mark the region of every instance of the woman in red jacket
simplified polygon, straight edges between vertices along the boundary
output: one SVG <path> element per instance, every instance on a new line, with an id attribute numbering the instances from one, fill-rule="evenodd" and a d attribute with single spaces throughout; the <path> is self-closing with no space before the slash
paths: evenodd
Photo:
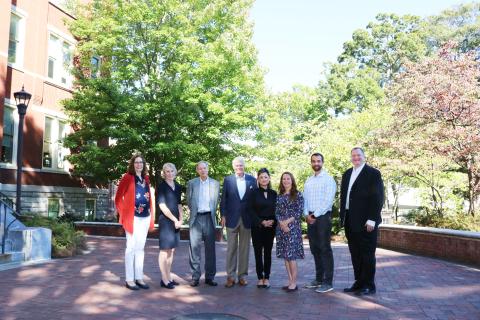
<path id="1" fill-rule="evenodd" d="M 144 248 L 148 232 L 153 229 L 154 221 L 153 200 L 149 181 L 148 172 L 144 158 L 140 154 L 136 154 L 129 160 L 128 171 L 122 178 L 117 189 L 115 199 L 115 203 L 119 217 L 119 221 L 122 225 L 126 234 L 125 266 L 126 280 L 126 287 L 131 290 L 148 289 L 149 287 L 143 279 Z"/>

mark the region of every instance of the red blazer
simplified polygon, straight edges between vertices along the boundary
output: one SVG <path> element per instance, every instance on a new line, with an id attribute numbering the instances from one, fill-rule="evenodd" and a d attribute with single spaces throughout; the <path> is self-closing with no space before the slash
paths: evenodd
<path id="1" fill-rule="evenodd" d="M 115 205 L 117 209 L 119 216 L 119 221 L 122 225 L 125 231 L 133 235 L 133 222 L 134 218 L 135 198 L 135 176 L 131 174 L 125 173 L 120 181 L 115 197 Z M 153 230 L 154 226 L 155 215 L 154 208 L 154 193 L 150 192 L 150 225 L 149 230 Z M 150 186 L 149 176 L 145 176 L 145 180 Z"/>

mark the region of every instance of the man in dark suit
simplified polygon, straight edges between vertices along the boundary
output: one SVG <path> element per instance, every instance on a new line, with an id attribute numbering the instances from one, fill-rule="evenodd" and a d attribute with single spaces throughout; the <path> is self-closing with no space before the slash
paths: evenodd
<path id="1" fill-rule="evenodd" d="M 378 226 L 381 222 L 381 212 L 384 200 L 384 187 L 380 171 L 370 166 L 365 163 L 365 155 L 362 148 L 356 147 L 351 150 L 351 161 L 354 167 L 349 169 L 343 174 L 341 185 L 340 217 L 345 230 L 354 271 L 355 281 L 351 287 L 344 289 L 344 292 L 353 292 L 358 295 L 364 295 L 373 294 L 377 291 L 374 280 L 376 264 L 375 255 L 377 242 L 378 230 Z"/>
<path id="2" fill-rule="evenodd" d="M 221 220 L 221 225 L 227 228 L 227 256 L 226 260 L 227 276 L 227 281 L 225 285 L 228 289 L 233 286 L 238 273 L 238 281 L 241 286 L 247 285 L 248 265 L 251 234 L 251 223 L 248 208 L 248 201 L 252 191 L 257 187 L 255 177 L 244 173 L 245 163 L 243 157 L 236 157 L 232 162 L 232 164 L 235 174 L 225 177 L 224 182 L 220 206 Z M 237 258 L 238 260 L 238 271 L 237 268 Z"/>

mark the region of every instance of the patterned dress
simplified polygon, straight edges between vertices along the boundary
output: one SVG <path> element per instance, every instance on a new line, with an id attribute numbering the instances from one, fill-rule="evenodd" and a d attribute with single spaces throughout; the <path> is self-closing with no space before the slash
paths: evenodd
<path id="1" fill-rule="evenodd" d="M 301 231 L 301 218 L 304 208 L 304 200 L 303 195 L 299 192 L 296 199 L 292 201 L 289 199 L 289 195 L 278 195 L 276 205 L 276 215 L 277 221 L 285 220 L 293 216 L 295 220 L 289 224 L 290 231 L 288 233 L 284 233 L 278 224 L 276 234 L 276 253 L 278 258 L 281 258 L 289 261 L 304 258 L 304 253 L 302 236 Z"/>

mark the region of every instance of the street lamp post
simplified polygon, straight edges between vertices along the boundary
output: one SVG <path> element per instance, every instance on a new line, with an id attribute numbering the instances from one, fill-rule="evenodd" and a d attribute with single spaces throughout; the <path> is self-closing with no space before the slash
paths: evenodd
<path id="1" fill-rule="evenodd" d="M 31 98 L 31 94 L 25 91 L 22 85 L 22 90 L 14 93 L 14 96 L 16 103 L 19 116 L 18 132 L 17 155 L 17 168 L 16 191 L 16 211 L 19 215 L 21 212 L 21 184 L 23 161 L 22 157 L 23 139 L 23 134 L 24 118 Z"/>

